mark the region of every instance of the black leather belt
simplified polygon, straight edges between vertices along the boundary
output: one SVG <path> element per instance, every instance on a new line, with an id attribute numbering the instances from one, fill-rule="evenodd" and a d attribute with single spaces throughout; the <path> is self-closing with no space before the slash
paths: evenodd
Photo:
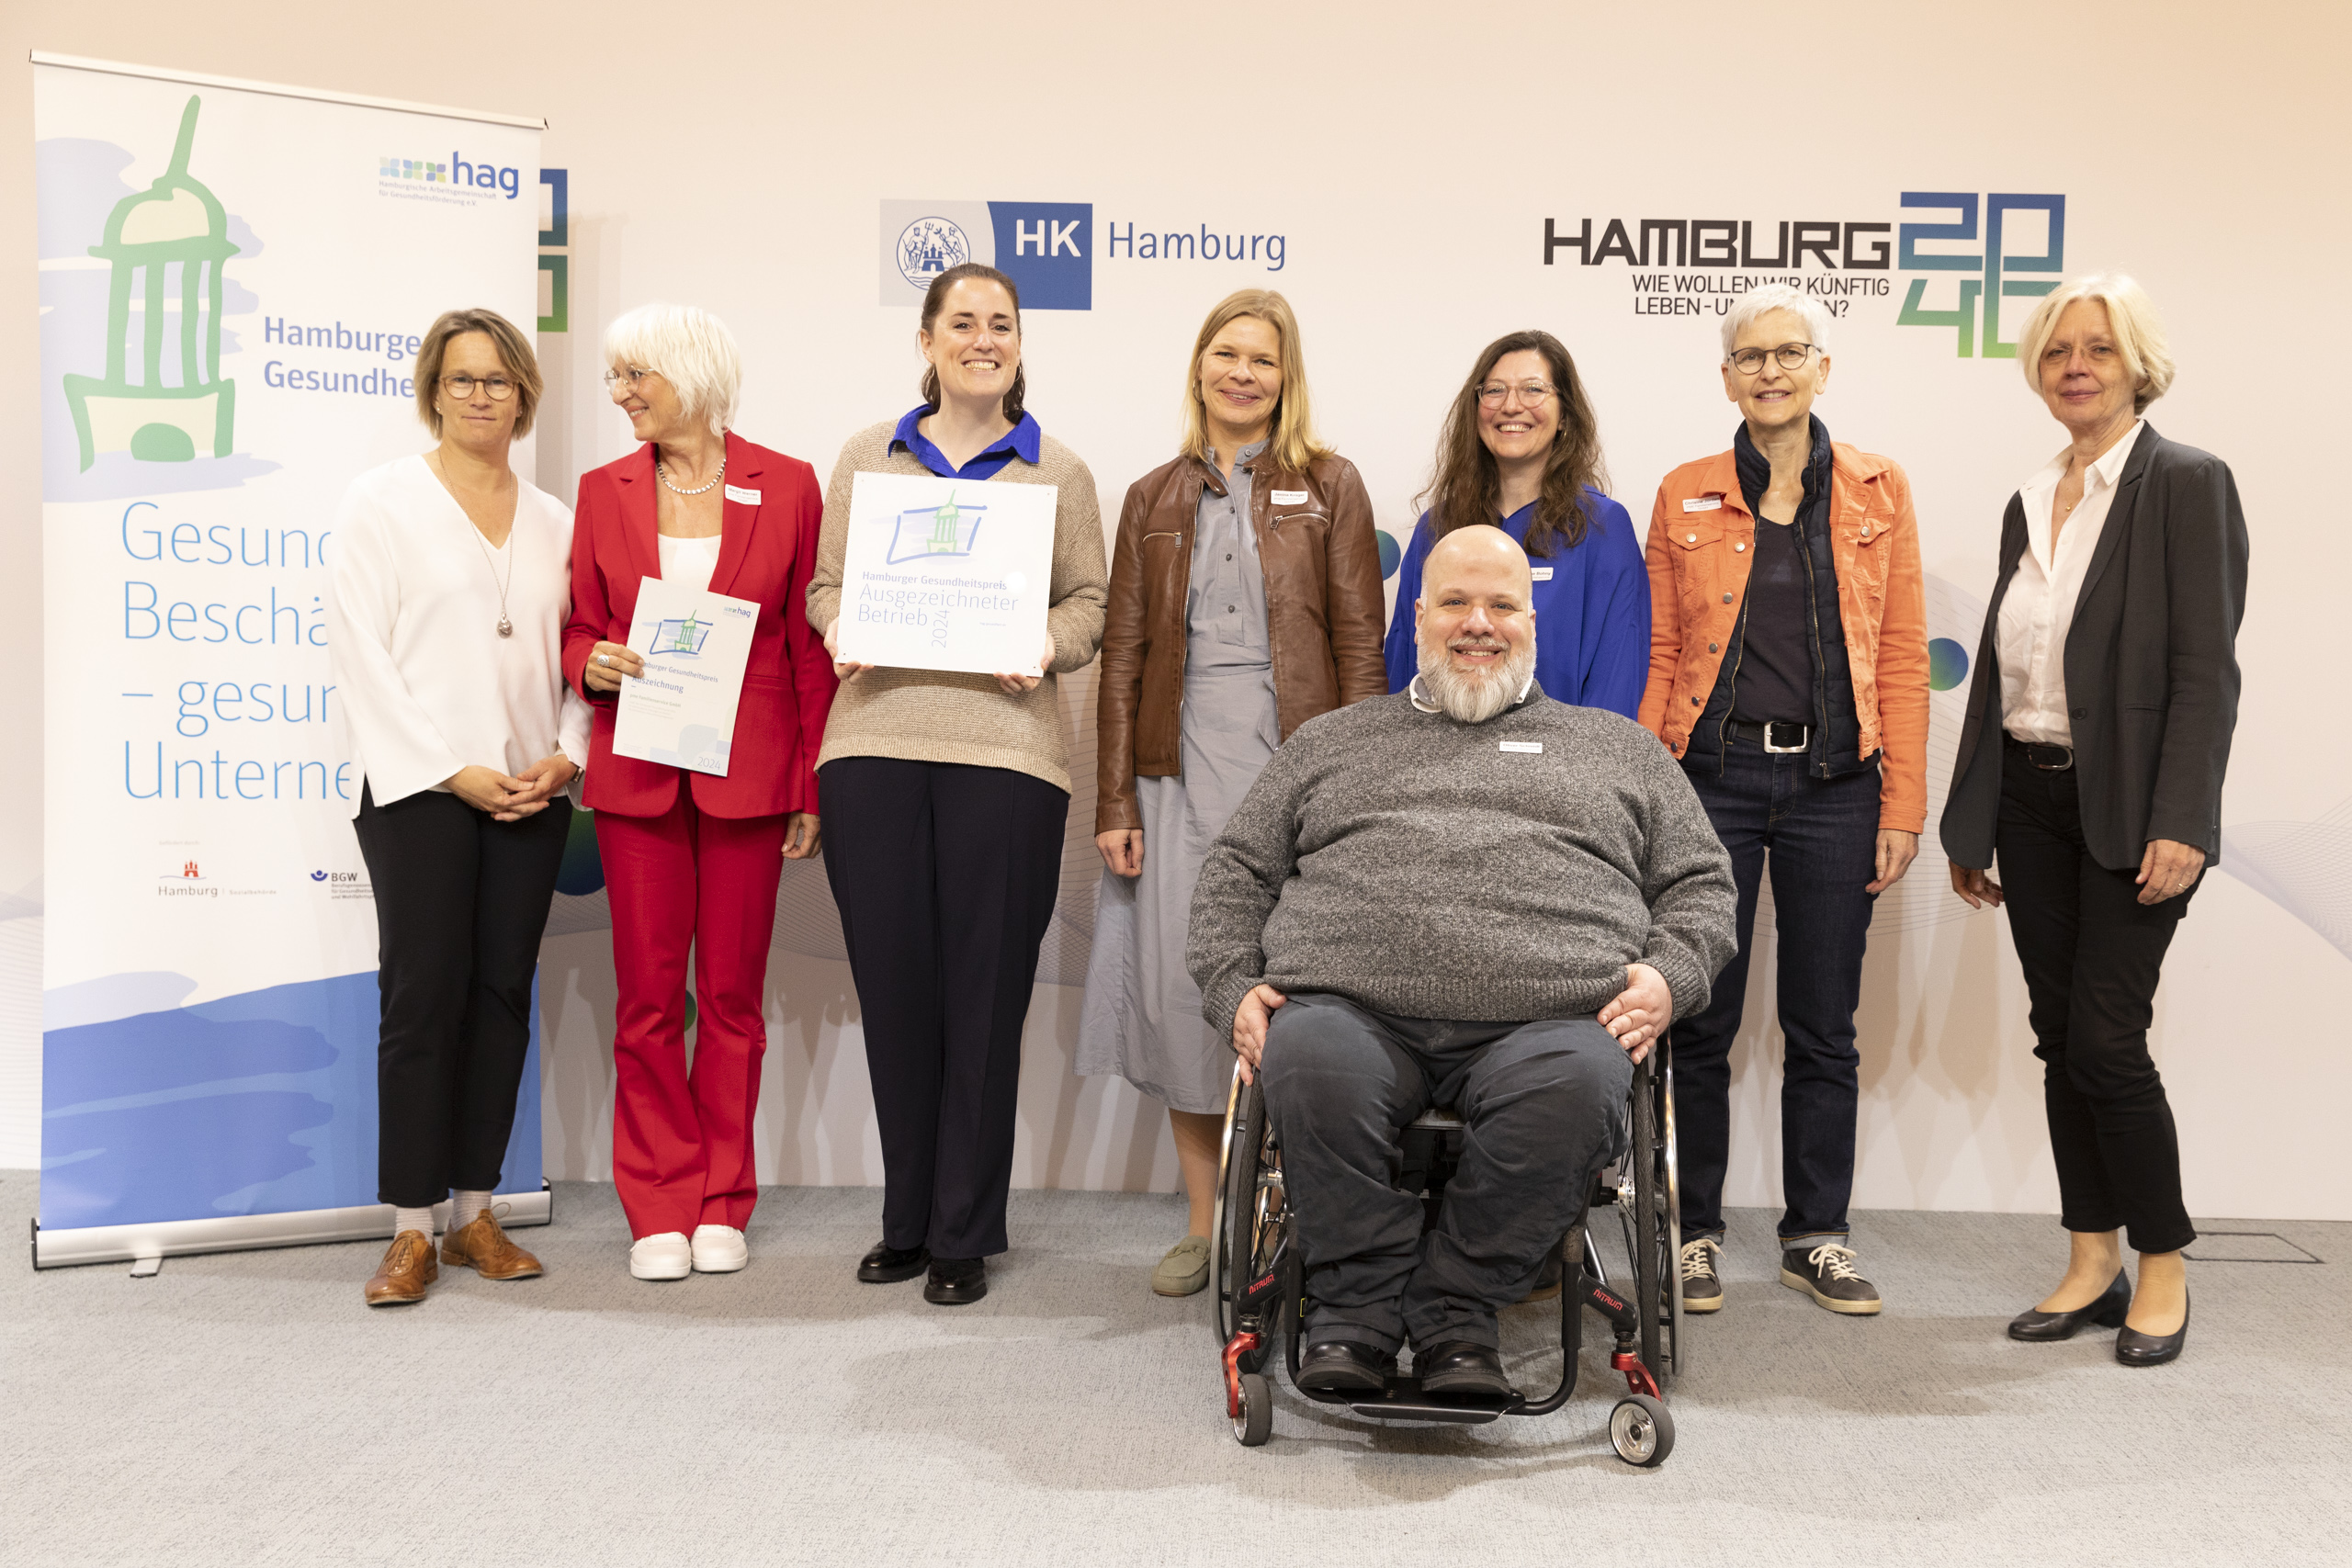
<path id="1" fill-rule="evenodd" d="M 1806 751 L 1810 743 L 1810 726 L 1790 721 L 1773 721 L 1762 724 L 1731 721 L 1726 726 L 1726 731 L 1734 739 L 1757 742 L 1767 753 L 1784 754 Z"/>
<path id="2" fill-rule="evenodd" d="M 2071 770 L 2075 762 L 2072 746 L 2028 742 L 2004 732 L 2004 741 L 2008 748 L 2022 752 L 2030 765 L 2041 771 L 2058 772 Z"/>

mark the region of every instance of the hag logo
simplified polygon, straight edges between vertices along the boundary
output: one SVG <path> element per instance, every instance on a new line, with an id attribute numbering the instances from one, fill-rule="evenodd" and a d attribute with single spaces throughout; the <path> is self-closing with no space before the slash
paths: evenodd
<path id="1" fill-rule="evenodd" d="M 510 200 L 517 199 L 521 189 L 520 168 L 467 160 L 460 152 L 452 152 L 446 161 L 379 157 L 379 188 L 392 182 L 444 187 L 451 194 L 476 194 Z"/>
<path id="2" fill-rule="evenodd" d="M 1023 310 L 1091 310 L 1094 243 L 1091 203 L 982 201 L 915 201 L 892 199 L 880 202 L 880 303 L 919 305 L 932 280 L 950 267 L 971 261 L 993 266 L 1013 279 Z"/>

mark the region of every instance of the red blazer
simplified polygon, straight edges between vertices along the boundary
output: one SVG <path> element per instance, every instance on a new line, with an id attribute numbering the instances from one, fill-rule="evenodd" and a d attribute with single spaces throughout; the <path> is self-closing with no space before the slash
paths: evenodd
<path id="1" fill-rule="evenodd" d="M 594 708 L 590 765 L 583 784 L 588 807 L 628 817 L 659 817 L 673 807 L 680 774 L 688 777 L 697 808 L 720 818 L 745 818 L 818 808 L 814 766 L 837 682 L 820 637 L 807 623 L 806 594 L 815 563 L 822 511 L 822 493 L 810 465 L 728 434 L 725 486 L 760 492 L 758 503 L 725 499 L 720 551 L 709 586 L 712 591 L 760 605 L 725 777 L 612 754 L 616 698 L 583 686 L 583 669 L 598 640 L 627 643 L 641 578 L 660 576 L 654 448 L 650 446 L 581 477 L 575 513 L 571 604 L 563 641 L 563 674 Z"/>

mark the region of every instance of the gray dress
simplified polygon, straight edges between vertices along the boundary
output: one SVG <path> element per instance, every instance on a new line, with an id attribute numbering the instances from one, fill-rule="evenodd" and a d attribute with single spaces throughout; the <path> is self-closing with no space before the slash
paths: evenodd
<path id="1" fill-rule="evenodd" d="M 1272 755 L 1280 739 L 1261 559 L 1250 519 L 1251 475 L 1239 465 L 1262 450 L 1263 443 L 1240 450 L 1223 498 L 1204 485 L 1198 504 L 1186 613 L 1188 643 L 1182 694 L 1181 774 L 1134 780 L 1145 855 L 1142 873 L 1134 880 L 1104 871 L 1099 891 L 1080 1030 L 1078 1071 L 1088 1076 L 1116 1075 L 1177 1111 L 1221 1114 L 1226 1107 L 1235 1053 L 1201 1017 L 1202 998 L 1184 966 L 1188 919 L 1195 881 L 1208 849 Z"/>

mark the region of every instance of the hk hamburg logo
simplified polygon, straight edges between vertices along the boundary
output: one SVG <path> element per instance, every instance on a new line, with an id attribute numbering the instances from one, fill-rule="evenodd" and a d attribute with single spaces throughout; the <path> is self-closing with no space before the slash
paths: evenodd
<path id="1" fill-rule="evenodd" d="M 927 288 L 933 277 L 951 267 L 972 260 L 971 244 L 964 230 L 951 220 L 927 215 L 907 225 L 899 237 L 896 247 L 897 265 L 906 282 L 916 288 Z"/>

